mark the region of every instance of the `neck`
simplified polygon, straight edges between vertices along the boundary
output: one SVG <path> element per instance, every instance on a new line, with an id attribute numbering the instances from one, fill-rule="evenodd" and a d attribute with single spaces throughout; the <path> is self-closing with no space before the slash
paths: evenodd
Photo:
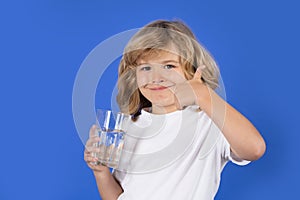
<path id="1" fill-rule="evenodd" d="M 177 107 L 173 105 L 171 106 L 165 106 L 161 107 L 163 106 L 152 105 L 152 113 L 155 114 L 165 114 L 179 110 L 176 108 Z"/>

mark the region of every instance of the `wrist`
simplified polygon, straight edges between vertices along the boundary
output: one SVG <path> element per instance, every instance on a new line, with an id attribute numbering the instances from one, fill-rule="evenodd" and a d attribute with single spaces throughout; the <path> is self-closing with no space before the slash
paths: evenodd
<path id="1" fill-rule="evenodd" d="M 95 178 L 100 180 L 101 179 L 107 179 L 111 176 L 112 176 L 109 170 L 109 168 L 105 169 L 100 171 L 94 170 L 93 171 Z"/>
<path id="2" fill-rule="evenodd" d="M 205 84 L 201 84 L 201 85 L 197 90 L 193 90 L 195 91 L 195 104 L 201 108 L 202 110 L 204 109 L 205 111 L 205 107 L 209 106 L 211 103 L 211 94 L 212 90 Z"/>

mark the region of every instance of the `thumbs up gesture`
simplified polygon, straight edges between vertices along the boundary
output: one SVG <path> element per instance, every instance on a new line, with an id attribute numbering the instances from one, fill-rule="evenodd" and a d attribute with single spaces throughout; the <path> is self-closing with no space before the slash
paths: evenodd
<path id="1" fill-rule="evenodd" d="M 182 83 L 176 84 L 176 85 L 174 89 L 174 93 L 176 101 L 175 104 L 178 109 L 182 109 L 187 106 L 194 105 L 200 105 L 199 101 L 201 101 L 201 95 L 205 93 L 203 92 L 208 92 L 208 87 L 203 81 L 201 78 L 202 76 L 202 71 L 205 67 L 206 66 L 202 66 L 198 67 L 192 79 L 186 81 Z"/>

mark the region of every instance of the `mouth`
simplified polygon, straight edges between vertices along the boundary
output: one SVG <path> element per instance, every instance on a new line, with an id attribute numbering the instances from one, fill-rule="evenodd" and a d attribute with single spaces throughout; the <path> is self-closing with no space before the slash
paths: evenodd
<path id="1" fill-rule="evenodd" d="M 169 88 L 175 85 L 145 85 L 144 89 L 145 88 L 153 91 L 161 91 Z"/>
<path id="2" fill-rule="evenodd" d="M 150 87 L 147 89 L 155 91 L 164 90 L 168 88 L 169 87 L 162 86 L 158 86 L 160 87 L 151 87 L 150 89 Z"/>

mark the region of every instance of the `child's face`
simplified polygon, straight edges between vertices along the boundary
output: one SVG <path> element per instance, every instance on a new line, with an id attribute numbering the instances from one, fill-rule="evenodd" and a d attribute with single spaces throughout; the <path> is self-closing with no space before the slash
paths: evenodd
<path id="1" fill-rule="evenodd" d="M 173 94 L 172 90 L 176 84 L 186 81 L 181 64 L 180 64 L 178 55 L 165 51 L 161 51 L 155 56 L 147 57 L 139 60 L 139 64 L 137 68 L 136 67 L 137 82 L 140 92 L 152 103 L 152 107 L 156 107 L 167 112 L 171 112 L 176 110 L 174 92 Z"/>

